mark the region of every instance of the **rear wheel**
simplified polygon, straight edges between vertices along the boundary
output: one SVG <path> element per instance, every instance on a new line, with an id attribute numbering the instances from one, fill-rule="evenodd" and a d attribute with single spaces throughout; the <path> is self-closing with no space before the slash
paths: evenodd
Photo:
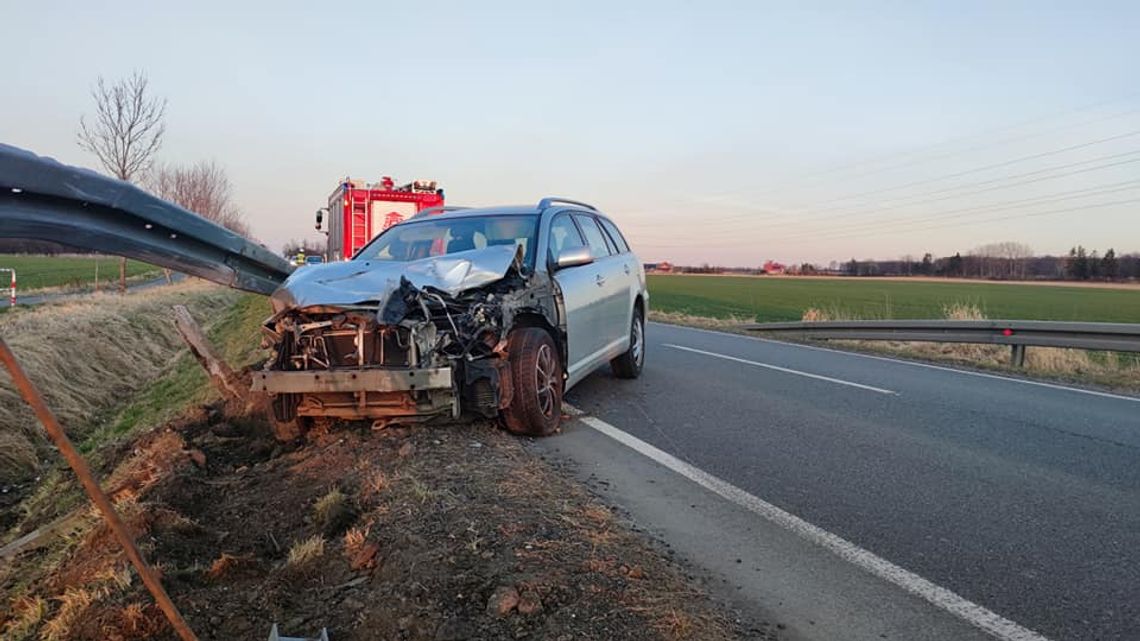
<path id="1" fill-rule="evenodd" d="M 547 436 L 556 432 L 560 424 L 563 380 L 559 354 L 555 343 L 549 333 L 539 328 L 528 327 L 513 330 L 508 338 L 508 355 L 513 387 L 512 403 L 502 411 L 502 416 L 506 429 L 514 434 L 534 436 Z"/>
<path id="2" fill-rule="evenodd" d="M 635 308 L 631 324 L 630 335 L 630 347 L 626 352 L 611 360 L 611 369 L 618 378 L 634 379 L 639 377 L 644 366 L 645 354 L 645 331 L 643 314 L 640 309 Z"/>

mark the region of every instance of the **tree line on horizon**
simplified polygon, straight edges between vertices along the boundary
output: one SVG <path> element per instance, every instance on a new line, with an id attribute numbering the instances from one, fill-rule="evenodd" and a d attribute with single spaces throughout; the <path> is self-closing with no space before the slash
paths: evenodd
<path id="1" fill-rule="evenodd" d="M 808 262 L 782 267 L 777 273 L 761 267 L 728 267 L 705 264 L 698 266 L 671 266 L 673 273 L 709 274 L 730 273 L 755 275 L 776 273 L 793 275 L 827 275 L 861 277 L 880 276 L 915 276 L 980 279 L 985 280 L 1042 280 L 1109 281 L 1140 280 L 1140 253 L 1118 254 L 1114 248 L 1108 248 L 1101 254 L 1097 249 L 1089 250 L 1082 245 L 1075 245 L 1066 255 L 1036 255 L 1028 245 L 1012 241 L 983 245 L 964 254 L 959 252 L 949 256 L 936 257 L 928 252 L 918 259 L 910 254 L 894 260 L 852 259 L 844 262 L 832 261 L 826 266 Z"/>
<path id="2" fill-rule="evenodd" d="M 933 276 L 982 279 L 987 280 L 1043 280 L 1110 281 L 1140 279 L 1140 254 L 1134 253 L 1118 255 L 1114 248 L 1108 248 L 1102 255 L 1095 249 L 1090 251 L 1081 245 L 1073 246 L 1066 256 L 1035 255 L 1028 246 L 1017 243 L 999 243 L 981 247 L 965 254 L 958 252 L 953 255 L 936 258 L 928 252 L 919 261 L 906 256 L 898 260 L 850 260 L 842 265 L 842 274 L 850 276 Z"/>

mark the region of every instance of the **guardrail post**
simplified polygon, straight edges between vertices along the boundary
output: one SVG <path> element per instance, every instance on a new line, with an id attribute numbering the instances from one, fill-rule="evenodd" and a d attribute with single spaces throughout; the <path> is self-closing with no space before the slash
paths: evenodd
<path id="1" fill-rule="evenodd" d="M 1026 354 L 1026 345 L 1020 344 L 1011 345 L 1011 366 L 1018 368 L 1024 367 Z"/>

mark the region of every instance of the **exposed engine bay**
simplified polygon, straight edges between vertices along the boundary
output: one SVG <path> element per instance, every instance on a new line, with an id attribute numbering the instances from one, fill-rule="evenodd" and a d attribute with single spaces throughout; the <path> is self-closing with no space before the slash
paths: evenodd
<path id="1" fill-rule="evenodd" d="M 381 422 L 426 420 L 436 416 L 457 417 L 463 412 L 492 418 L 511 403 L 513 389 L 508 361 L 508 332 L 517 327 L 542 327 L 552 334 L 557 345 L 565 346 L 564 314 L 553 281 L 544 274 L 524 270 L 521 247 L 512 245 L 491 247 L 412 261 L 357 261 L 305 267 L 295 272 L 271 298 L 275 312 L 262 329 L 276 356 L 254 379 L 254 390 L 269 392 L 275 421 L 284 423 L 311 417 L 366 419 Z"/>

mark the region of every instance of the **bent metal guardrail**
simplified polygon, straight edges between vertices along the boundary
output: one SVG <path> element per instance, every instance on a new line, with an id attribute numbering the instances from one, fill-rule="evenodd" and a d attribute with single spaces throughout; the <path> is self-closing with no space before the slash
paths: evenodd
<path id="1" fill-rule="evenodd" d="M 286 278 L 293 268 L 286 260 L 260 245 L 178 206 L 158 198 L 126 182 L 106 177 L 89 170 L 66 165 L 15 147 L 0 144 L 0 237 L 44 240 L 132 258 L 207 279 L 230 287 L 268 295 Z"/>
<path id="2" fill-rule="evenodd" d="M 1026 346 L 1035 346 L 1130 352 L 1140 352 L 1140 324 L 1114 323 L 998 320 L 960 321 L 950 320 L 878 320 L 874 321 L 818 321 L 763 323 L 743 326 L 747 331 L 768 333 L 775 336 L 800 340 L 856 340 L 961 343 L 1011 345 L 1011 364 L 1019 367 L 1024 365 Z"/>

